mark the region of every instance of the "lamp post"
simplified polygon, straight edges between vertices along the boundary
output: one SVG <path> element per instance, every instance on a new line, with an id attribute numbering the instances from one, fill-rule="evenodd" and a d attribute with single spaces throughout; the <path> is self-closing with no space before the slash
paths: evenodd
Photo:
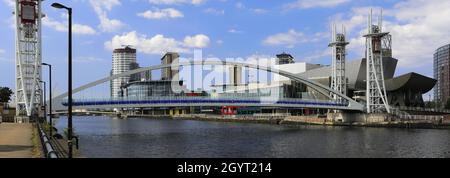
<path id="1" fill-rule="evenodd" d="M 46 114 L 47 116 L 46 108 L 47 110 L 46 105 L 46 82 L 44 81 L 39 81 L 39 82 L 44 84 L 43 96 L 42 103 L 44 107 L 44 120 L 46 120 Z"/>
<path id="2" fill-rule="evenodd" d="M 73 147 L 72 140 L 72 88 L 72 8 L 68 7 L 65 6 L 59 3 L 53 3 L 51 6 L 58 9 L 66 9 L 68 12 L 68 64 L 68 158 L 72 158 Z"/>
<path id="3" fill-rule="evenodd" d="M 53 128 L 52 121 L 52 65 L 47 63 L 42 63 L 42 65 L 50 67 L 49 68 L 49 117 L 50 133 L 50 137 L 51 139 L 53 135 L 52 132 Z"/>

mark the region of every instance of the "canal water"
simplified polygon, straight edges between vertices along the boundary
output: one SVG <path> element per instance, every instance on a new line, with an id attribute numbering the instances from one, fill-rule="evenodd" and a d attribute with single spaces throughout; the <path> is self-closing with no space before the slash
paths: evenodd
<path id="1" fill-rule="evenodd" d="M 87 157 L 95 157 L 108 158 L 113 157 L 126 158 L 130 157 L 159 158 L 177 157 L 184 158 L 224 157 L 243 158 L 255 158 L 266 157 L 271 158 L 348 157 L 450 157 L 450 130 L 414 129 L 368 128 L 360 128 L 313 126 L 286 126 L 263 124 L 215 122 L 136 118 L 123 120 L 100 116 L 96 117 L 90 116 L 88 117 L 74 117 L 73 122 L 76 134 L 80 136 L 80 148 L 83 155 Z M 67 126 L 67 119 L 62 117 L 55 122 L 60 134 Z"/>

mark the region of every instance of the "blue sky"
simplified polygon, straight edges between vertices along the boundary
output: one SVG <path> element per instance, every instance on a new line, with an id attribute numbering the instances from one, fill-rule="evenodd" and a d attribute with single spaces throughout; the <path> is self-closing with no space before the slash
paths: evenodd
<path id="1" fill-rule="evenodd" d="M 143 66 L 159 64 L 161 55 L 165 51 L 180 51 L 182 57 L 192 57 L 192 49 L 202 49 L 204 57 L 216 57 L 220 58 L 257 56 L 272 57 L 281 52 L 291 53 L 299 61 L 305 61 L 313 63 L 329 64 L 331 60 L 330 52 L 327 47 L 330 37 L 330 23 L 345 24 L 348 32 L 350 60 L 363 57 L 365 40 L 361 37 L 366 27 L 367 12 L 373 7 L 376 13 L 383 7 L 385 15 L 385 29 L 393 34 L 394 57 L 400 59 L 396 75 L 413 71 L 432 77 L 432 57 L 435 49 L 450 42 L 450 1 L 434 0 L 407 0 L 403 1 L 391 0 L 306 0 L 71 0 L 58 1 L 74 8 L 74 62 L 74 87 L 107 76 L 111 67 L 111 49 L 123 45 L 132 45 L 138 48 L 138 62 Z M 47 17 L 43 21 L 43 61 L 54 64 L 56 87 L 60 90 L 65 90 L 67 61 L 66 38 L 66 16 L 62 11 L 50 7 L 51 1 L 43 1 L 43 10 Z M 0 5 L 0 86 L 15 87 L 14 78 L 15 74 L 14 61 L 14 35 L 11 0 L 1 0 Z M 44 69 L 44 76 L 48 75 Z"/>

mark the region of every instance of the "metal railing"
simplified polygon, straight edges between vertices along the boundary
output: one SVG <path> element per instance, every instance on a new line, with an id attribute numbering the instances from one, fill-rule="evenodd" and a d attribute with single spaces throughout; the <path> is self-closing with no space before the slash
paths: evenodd
<path id="1" fill-rule="evenodd" d="M 46 158 L 58 158 L 57 152 L 54 149 L 47 135 L 43 130 L 41 125 L 39 121 L 37 121 L 37 126 L 40 139 L 43 149 L 44 153 Z"/>
<path id="2" fill-rule="evenodd" d="M 439 109 L 433 108 L 417 107 L 411 107 L 401 106 L 399 107 L 395 106 L 397 107 L 392 107 L 392 108 L 404 111 L 419 111 L 424 112 L 441 113 L 445 113 L 450 114 L 450 110 L 448 109 Z"/>

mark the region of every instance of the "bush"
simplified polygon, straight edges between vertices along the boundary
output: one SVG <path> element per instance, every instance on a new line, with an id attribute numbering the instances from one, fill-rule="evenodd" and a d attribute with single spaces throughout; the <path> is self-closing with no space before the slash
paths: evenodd
<path id="1" fill-rule="evenodd" d="M 445 109 L 450 109 L 450 99 L 448 99 L 445 105 Z"/>

